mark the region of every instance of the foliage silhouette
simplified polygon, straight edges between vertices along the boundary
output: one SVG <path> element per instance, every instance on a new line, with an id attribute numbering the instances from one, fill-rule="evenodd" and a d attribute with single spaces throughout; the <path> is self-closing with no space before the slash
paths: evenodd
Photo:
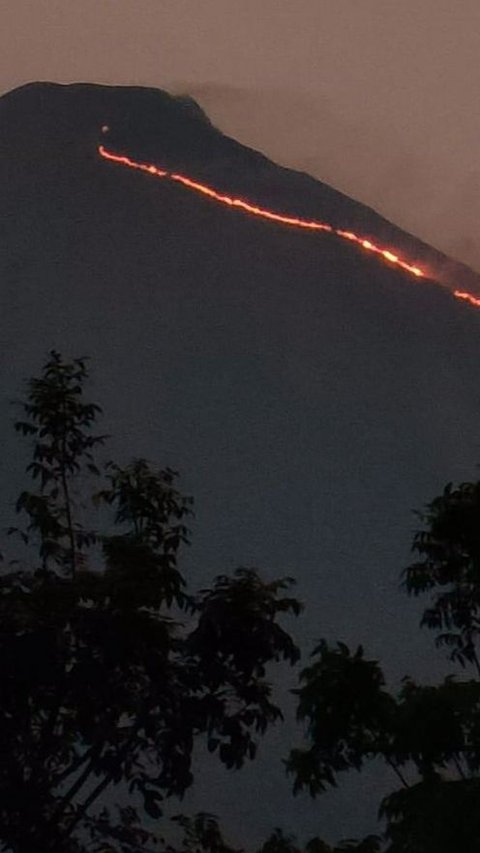
<path id="1" fill-rule="evenodd" d="M 473 663 L 480 676 L 480 665 L 475 644 L 480 632 L 480 482 L 463 484 L 454 489 L 451 483 L 446 486 L 442 495 L 433 500 L 421 518 L 427 525 L 427 529 L 416 533 L 413 549 L 421 557 L 405 571 L 405 585 L 408 592 L 415 595 L 434 590 L 432 606 L 425 610 L 421 623 L 434 630 L 444 632 L 438 634 L 436 641 L 439 646 L 446 645 L 452 649 L 451 657 L 462 664 Z"/>
<path id="2" fill-rule="evenodd" d="M 255 568 L 241 567 L 232 576 L 218 575 L 210 587 L 192 593 L 177 564 L 182 547 L 189 545 L 188 519 L 193 513 L 193 501 L 177 491 L 177 471 L 156 468 L 138 457 L 125 465 L 95 460 L 108 436 L 93 434 L 101 408 L 83 399 L 88 373 L 84 357 L 68 362 L 53 350 L 39 378 L 31 379 L 16 431 L 32 443 L 32 460 L 27 467 L 34 489 L 22 491 L 15 508 L 25 524 L 7 529 L 25 545 L 26 559 L 9 561 L 0 575 L 0 849 L 14 853 L 140 853 L 244 853 L 225 842 L 215 814 L 177 815 L 169 821 L 183 836 L 173 843 L 160 834 L 166 828 L 165 800 L 183 796 L 193 783 L 192 756 L 198 740 L 228 768 L 237 769 L 256 756 L 260 736 L 283 717 L 268 679 L 269 666 L 278 661 L 299 662 L 300 650 L 278 621 L 284 613 L 298 616 L 303 606 L 286 591 L 295 583 L 291 576 L 266 582 Z M 407 675 L 396 693 L 388 690 L 379 662 L 366 659 L 362 645 L 352 652 L 345 644 L 319 640 L 292 693 L 297 698 L 297 716 L 305 728 L 304 743 L 283 760 L 296 794 L 307 788 L 312 798 L 337 785 L 342 772 L 363 769 L 369 760 L 383 760 L 395 775 L 396 788 L 379 803 L 383 833 L 331 846 L 316 836 L 304 845 L 304 853 L 471 853 L 480 849 L 480 671 L 477 647 L 480 633 L 480 483 L 465 483 L 454 489 L 450 483 L 421 516 L 424 527 L 413 539 L 416 561 L 405 570 L 403 584 L 409 594 L 431 596 L 420 623 L 436 632 L 436 646 L 447 646 L 452 663 L 473 667 L 474 678 L 460 680 L 453 674 L 437 685 L 418 685 Z M 276 828 L 257 853 L 301 853 L 295 838 Z M 95 508 L 110 519 L 101 534 L 88 525 Z M 116 798 L 111 790 L 120 785 L 124 793 Z"/>
<path id="3" fill-rule="evenodd" d="M 277 620 L 282 613 L 300 613 L 300 603 L 283 593 L 293 580 L 263 581 L 255 569 L 239 568 L 232 577 L 219 576 L 210 588 L 191 594 L 177 564 L 180 547 L 188 543 L 187 520 L 193 504 L 176 490 L 176 471 L 153 469 L 143 458 L 123 466 L 110 462 L 100 468 L 93 456 L 107 437 L 92 433 L 101 408 L 84 400 L 84 386 L 88 378 L 85 358 L 68 362 L 52 351 L 40 378 L 30 380 L 23 415 L 14 428 L 33 442 L 33 460 L 27 468 L 37 490 L 23 491 L 16 506 L 26 525 L 9 528 L 28 546 L 29 568 L 14 562 L 0 576 L 0 681 L 3 686 L 0 707 L 0 837 L 4 850 L 25 851 L 139 850 L 159 839 L 145 829 L 135 808 L 120 808 L 116 816 L 102 804 L 104 791 L 121 783 L 140 795 L 144 811 L 155 823 L 162 815 L 162 801 L 173 794 L 181 797 L 193 782 L 191 761 L 195 740 L 206 737 L 209 748 L 225 766 L 238 768 L 255 756 L 259 735 L 282 716 L 265 673 L 270 662 L 299 660 L 299 649 Z M 92 501 L 113 513 L 114 533 L 101 535 L 83 526 L 82 517 L 88 510 L 83 498 L 86 475 L 103 480 Z M 218 847 L 212 835 L 208 844 Z"/>
<path id="4" fill-rule="evenodd" d="M 383 759 L 396 775 L 402 787 L 383 799 L 378 814 L 386 822 L 382 848 L 389 853 L 470 853 L 480 850 L 480 685 L 478 677 L 462 680 L 451 674 L 438 686 L 419 685 L 406 675 L 398 694 L 388 693 L 378 661 L 365 660 L 361 645 L 353 654 L 342 642 L 333 648 L 323 639 L 312 652 L 315 662 L 300 673 L 301 686 L 291 691 L 298 696 L 297 718 L 305 723 L 306 745 L 292 750 L 284 765 L 294 779 L 294 794 L 306 788 L 313 797 L 338 784 L 338 774 L 353 769 L 360 771 L 368 760 Z M 466 483 L 454 489 L 450 483 L 420 516 L 425 528 L 415 535 L 412 549 L 420 558 L 405 570 L 403 585 L 410 595 L 430 594 L 431 600 L 420 623 L 437 632 L 436 645 L 450 647 L 450 659 L 464 667 L 473 665 L 475 677 L 480 674 L 477 646 L 480 633 L 480 483 Z"/>

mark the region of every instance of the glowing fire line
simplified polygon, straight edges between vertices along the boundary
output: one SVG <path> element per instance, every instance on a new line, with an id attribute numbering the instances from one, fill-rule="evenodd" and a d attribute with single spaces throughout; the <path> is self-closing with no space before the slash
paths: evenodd
<path id="1" fill-rule="evenodd" d="M 124 155 L 119 155 L 107 150 L 103 145 L 98 145 L 98 152 L 105 159 L 149 174 L 159 178 L 167 178 L 223 204 L 240 209 L 268 220 L 295 227 L 329 233 L 356 244 L 365 250 L 378 255 L 389 264 L 399 267 L 417 278 L 428 278 L 426 272 L 417 266 L 409 263 L 401 258 L 389 249 L 378 246 L 367 239 L 361 237 L 353 232 L 335 228 L 331 225 L 313 220 L 307 220 L 274 212 L 252 204 L 244 200 L 223 194 L 212 188 L 180 174 L 167 171 L 150 164 L 135 161 Z M 465 291 L 454 290 L 453 294 L 456 298 L 464 300 L 476 308 L 480 308 L 480 297 Z M 445 287 L 439 282 L 429 279 L 440 286 Z"/>

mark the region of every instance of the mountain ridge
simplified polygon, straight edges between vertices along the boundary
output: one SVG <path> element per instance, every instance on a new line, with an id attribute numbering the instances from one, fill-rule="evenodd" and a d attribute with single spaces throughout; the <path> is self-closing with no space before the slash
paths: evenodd
<path id="1" fill-rule="evenodd" d="M 50 145 L 50 153 L 60 154 L 84 141 L 91 151 L 101 138 L 100 127 L 109 125 L 108 143 L 119 153 L 177 171 L 190 170 L 194 179 L 219 182 L 221 192 L 241 195 L 253 203 L 271 207 L 287 215 L 323 219 L 335 228 L 356 231 L 368 240 L 383 244 L 393 251 L 409 256 L 409 261 L 425 268 L 429 279 L 454 289 L 469 290 L 480 295 L 480 276 L 468 267 L 453 259 L 387 220 L 373 209 L 306 174 L 275 164 L 262 154 L 238 143 L 214 127 L 201 107 L 189 96 L 171 95 L 164 90 L 142 87 L 106 86 L 88 83 L 62 84 L 39 82 L 24 85 L 0 97 L 0 146 L 6 156 L 12 155 L 25 138 L 40 132 Z M 89 134 L 85 141 L 83 133 L 88 126 Z M 40 156 L 45 157 L 45 148 L 41 145 Z M 30 155 L 35 160 L 35 149 Z"/>

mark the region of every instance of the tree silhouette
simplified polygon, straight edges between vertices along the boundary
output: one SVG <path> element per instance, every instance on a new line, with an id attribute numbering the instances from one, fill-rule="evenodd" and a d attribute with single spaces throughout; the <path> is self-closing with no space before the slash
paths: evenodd
<path id="1" fill-rule="evenodd" d="M 279 621 L 284 613 L 298 615 L 302 605 L 285 591 L 295 582 L 290 577 L 266 581 L 255 568 L 241 567 L 232 576 L 218 575 L 210 587 L 192 592 L 178 566 L 181 549 L 189 544 L 188 518 L 193 514 L 192 500 L 177 491 L 177 473 L 135 458 L 126 465 L 95 459 L 109 437 L 93 433 L 102 410 L 84 398 L 88 372 L 84 357 L 68 362 L 52 350 L 39 378 L 31 379 L 15 429 L 32 443 L 32 461 L 26 466 L 34 487 L 21 493 L 15 506 L 22 523 L 7 530 L 24 545 L 23 558 L 5 563 L 0 578 L 0 847 L 9 853 L 140 853 L 244 853 L 225 842 L 215 814 L 177 815 L 169 820 L 181 835 L 175 843 L 165 840 L 165 800 L 182 796 L 193 785 L 192 753 L 201 740 L 225 767 L 238 769 L 255 757 L 260 736 L 283 716 L 275 701 L 267 673 L 274 662 L 298 663 L 301 651 Z M 342 772 L 362 770 L 368 761 L 383 760 L 395 776 L 395 789 L 379 803 L 383 833 L 331 846 L 316 836 L 305 844 L 302 853 L 473 853 L 480 849 L 480 658 L 477 647 L 480 633 L 480 483 L 465 483 L 454 489 L 450 483 L 421 515 L 423 527 L 414 537 L 415 560 L 404 572 L 403 585 L 409 595 L 429 595 L 421 623 L 436 633 L 436 646 L 447 648 L 452 663 L 472 669 L 473 677 L 448 676 L 438 685 L 420 685 L 406 675 L 398 692 L 389 691 L 379 662 L 366 658 L 363 648 L 319 640 L 293 691 L 306 738 L 284 761 L 296 794 L 306 789 L 313 798 L 338 785 Z M 257 853 L 301 853 L 295 838 L 276 827 Z M 91 528 L 94 511 L 101 515 L 103 534 Z"/>
<path id="2" fill-rule="evenodd" d="M 432 605 L 423 613 L 422 624 L 435 631 L 439 631 L 436 640 L 438 646 L 446 645 L 451 648 L 451 658 L 463 666 L 467 663 L 473 663 L 479 676 L 480 666 L 477 649 L 480 627 L 480 482 L 462 484 L 454 490 L 451 483 L 446 486 L 442 495 L 431 502 L 422 517 L 428 528 L 416 533 L 413 548 L 420 558 L 405 571 L 405 586 L 410 594 L 418 595 L 427 592 L 432 592 Z"/>
<path id="3" fill-rule="evenodd" d="M 176 491 L 176 471 L 154 469 L 142 458 L 123 466 L 110 462 L 103 466 L 102 482 L 93 495 L 94 503 L 113 514 L 113 532 L 100 535 L 83 524 L 88 512 L 85 496 L 87 475 L 100 480 L 101 469 L 93 457 L 107 437 L 92 434 L 100 408 L 84 401 L 84 386 L 88 376 L 85 358 L 69 362 L 53 351 L 39 378 L 31 380 L 16 429 L 33 442 L 33 458 L 27 469 L 37 489 L 21 493 L 16 508 L 26 525 L 9 528 L 27 545 L 27 566 L 12 562 L 0 576 L 0 755 L 0 838 L 5 851 L 139 851 L 159 838 L 145 829 L 136 808 L 106 809 L 103 792 L 121 783 L 141 796 L 144 811 L 155 822 L 162 814 L 162 801 L 173 794 L 181 797 L 193 782 L 191 759 L 195 741 L 202 737 L 225 766 L 238 768 L 255 755 L 259 736 L 283 714 L 273 700 L 265 669 L 274 661 L 298 661 L 299 649 L 277 620 L 282 613 L 300 613 L 300 603 L 283 593 L 293 579 L 265 582 L 255 569 L 239 568 L 232 577 L 219 576 L 210 588 L 191 594 L 177 564 L 179 549 L 189 541 L 185 522 L 192 510 L 191 501 Z"/>
<path id="4" fill-rule="evenodd" d="M 398 695 L 388 692 L 379 662 L 365 659 L 361 645 L 353 654 L 342 642 L 333 648 L 323 639 L 312 652 L 315 662 L 300 673 L 300 687 L 291 691 L 298 696 L 297 718 L 305 723 L 307 746 L 293 749 L 285 763 L 288 772 L 294 776 L 294 794 L 306 788 L 313 797 L 338 784 L 338 774 L 353 769 L 360 771 L 368 760 L 381 759 L 392 769 L 401 787 L 382 800 L 378 814 L 386 823 L 384 838 L 387 853 L 470 853 L 480 850 L 480 683 L 478 678 L 462 679 L 452 674 L 437 686 L 419 685 L 406 675 Z M 430 604 L 425 610 L 420 624 L 437 632 L 436 646 L 448 646 L 452 662 L 473 666 L 475 677 L 480 674 L 477 646 L 480 632 L 480 483 L 465 483 L 454 489 L 451 484 L 419 515 L 425 528 L 416 533 L 412 549 L 419 558 L 405 570 L 403 584 L 409 595 L 430 594 Z"/>

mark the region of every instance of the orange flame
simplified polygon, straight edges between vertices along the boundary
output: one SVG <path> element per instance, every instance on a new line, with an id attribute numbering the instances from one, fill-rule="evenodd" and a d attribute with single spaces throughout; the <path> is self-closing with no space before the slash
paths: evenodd
<path id="1" fill-rule="evenodd" d="M 116 154 L 107 150 L 103 145 L 98 145 L 98 152 L 103 158 L 125 166 L 145 172 L 153 176 L 161 178 L 165 177 L 218 202 L 229 206 L 239 208 L 253 215 L 294 227 L 326 232 L 347 240 L 356 244 L 366 251 L 376 254 L 382 260 L 389 264 L 400 268 L 417 278 L 427 278 L 426 272 L 419 267 L 402 259 L 389 248 L 380 247 L 369 240 L 358 235 L 353 232 L 335 228 L 331 225 L 313 220 L 307 220 L 296 217 L 278 213 L 255 205 L 245 200 L 225 195 L 210 187 L 185 176 L 160 169 L 154 165 L 135 161 L 126 156 Z M 475 307 L 480 308 L 480 297 L 464 291 L 456 290 L 452 292 L 456 298 L 464 300 Z M 434 282 L 440 286 L 440 282 Z"/>
<path id="2" fill-rule="evenodd" d="M 474 306 L 480 308 L 480 298 L 473 295 L 467 292 L 456 290 L 454 292 L 454 296 L 458 298 L 458 299 L 462 299 L 468 302 Z"/>

